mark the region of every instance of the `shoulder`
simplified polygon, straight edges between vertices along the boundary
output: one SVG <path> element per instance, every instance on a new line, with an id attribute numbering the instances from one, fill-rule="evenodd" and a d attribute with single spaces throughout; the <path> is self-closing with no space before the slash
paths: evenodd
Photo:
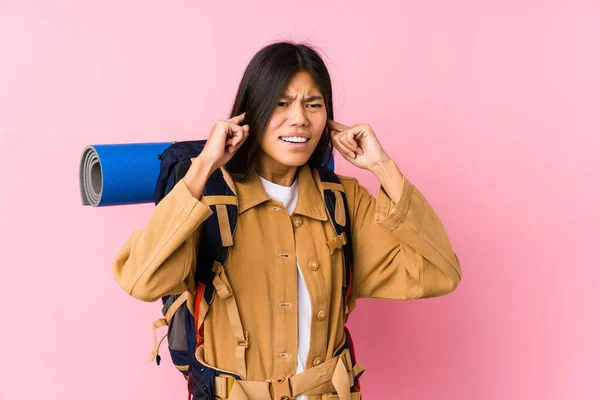
<path id="1" fill-rule="evenodd" d="M 356 177 L 344 175 L 337 174 L 338 178 L 339 178 L 342 185 L 347 196 L 350 196 L 354 198 L 359 197 L 370 194 L 366 188 L 362 185 Z"/>
<path id="2" fill-rule="evenodd" d="M 339 174 L 328 169 L 321 169 L 313 168 L 313 175 L 314 179 L 319 181 L 319 183 L 323 183 L 323 176 L 330 177 L 324 179 L 330 181 L 335 181 L 335 176 L 337 178 L 347 196 L 356 196 L 357 194 L 366 190 L 360 183 L 357 178 L 352 176 Z M 332 175 L 334 179 L 331 179 Z"/>
<path id="3" fill-rule="evenodd" d="M 357 178 L 351 176 L 336 174 L 344 187 L 354 188 L 355 187 L 360 186 L 360 184 Z"/>
<path id="4" fill-rule="evenodd" d="M 369 203 L 373 200 L 373 196 L 371 194 L 359 181 L 356 177 L 346 175 L 336 174 L 339 179 L 351 210 L 357 208 L 361 204 Z"/>
<path id="5" fill-rule="evenodd" d="M 344 187 L 353 187 L 359 185 L 358 180 L 354 177 L 339 174 L 333 171 L 328 168 L 312 168 L 312 174 L 314 179 L 320 182 L 327 181 L 331 182 L 335 182 L 337 178 Z"/>

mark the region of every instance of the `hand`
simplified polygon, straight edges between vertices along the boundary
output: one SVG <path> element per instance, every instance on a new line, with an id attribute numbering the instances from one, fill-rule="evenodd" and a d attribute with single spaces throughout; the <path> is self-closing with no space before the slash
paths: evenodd
<path id="1" fill-rule="evenodd" d="M 245 113 L 227 120 L 219 120 L 213 126 L 204 148 L 197 158 L 198 163 L 208 163 L 213 171 L 219 168 L 229 162 L 236 152 L 242 146 L 249 134 L 249 125 L 239 126 L 244 121 Z"/>
<path id="2" fill-rule="evenodd" d="M 341 124 L 332 120 L 328 120 L 327 125 L 331 130 L 331 134 L 333 145 L 344 158 L 352 164 L 360 168 L 371 170 L 389 157 L 382 147 L 373 130 L 369 124 L 356 124 L 350 127 Z"/>

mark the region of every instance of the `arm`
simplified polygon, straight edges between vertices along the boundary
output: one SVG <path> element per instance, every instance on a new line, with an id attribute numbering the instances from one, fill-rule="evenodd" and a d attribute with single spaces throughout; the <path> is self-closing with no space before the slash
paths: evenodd
<path id="1" fill-rule="evenodd" d="M 145 301 L 154 301 L 167 294 L 181 293 L 187 290 L 195 292 L 194 277 L 197 253 L 196 245 L 200 238 L 201 225 L 213 212 L 199 200 L 206 182 L 212 170 L 205 163 L 197 162 L 192 164 L 188 172 L 173 188 L 156 207 L 145 229 L 134 231 L 115 257 L 112 267 L 113 273 L 119 285 L 132 296 Z"/>
<path id="2" fill-rule="evenodd" d="M 209 207 L 200 201 L 207 180 L 215 170 L 225 165 L 243 144 L 249 133 L 249 125 L 237 125 L 243 122 L 245 113 L 223 121 L 218 121 L 214 124 L 203 150 L 193 161 L 186 174 L 160 202 L 155 209 L 147 226 L 142 230 L 135 231 L 120 250 L 113 262 L 113 273 L 117 281 L 130 295 L 145 301 L 154 301 L 165 295 L 181 293 L 188 289 L 195 294 L 195 284 L 194 280 L 197 252 L 196 245 L 200 239 L 201 225 L 212 213 Z"/>
<path id="3" fill-rule="evenodd" d="M 388 159 L 371 170 L 381 183 L 377 199 L 355 181 L 346 188 L 352 216 L 352 222 L 354 258 L 354 275 L 353 298 L 370 297 L 392 299 L 408 299 L 441 296 L 454 290 L 460 282 L 462 274 L 459 261 L 451 246 L 444 228 L 438 216 L 422 194 L 401 174 L 393 159 Z"/>
<path id="4" fill-rule="evenodd" d="M 354 179 L 346 179 L 345 186 L 351 215 L 354 264 L 354 283 L 350 301 L 350 307 L 355 299 L 361 297 L 372 297 L 392 299 L 404 299 L 441 296 L 454 290 L 460 281 L 462 274 L 458 258 L 452 249 L 443 225 L 434 210 L 424 197 L 402 174 L 396 164 L 385 152 L 370 125 L 357 124 L 350 127 L 328 119 L 334 146 L 347 161 L 360 168 L 370 170 L 381 183 L 377 200 Z"/>

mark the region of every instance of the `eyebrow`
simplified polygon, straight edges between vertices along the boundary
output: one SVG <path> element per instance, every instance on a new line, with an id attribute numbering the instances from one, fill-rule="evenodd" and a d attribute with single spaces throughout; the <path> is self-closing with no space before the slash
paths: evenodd
<path id="1" fill-rule="evenodd" d="M 322 96 L 317 95 L 313 95 L 303 100 L 305 102 L 310 102 L 318 100 L 323 100 Z M 280 96 L 281 99 L 290 100 L 292 100 L 296 98 L 290 95 L 284 94 Z"/>

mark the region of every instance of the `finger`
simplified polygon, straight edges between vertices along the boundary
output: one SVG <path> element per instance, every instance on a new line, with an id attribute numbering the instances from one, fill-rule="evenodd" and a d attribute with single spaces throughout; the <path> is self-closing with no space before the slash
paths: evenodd
<path id="1" fill-rule="evenodd" d="M 243 143 L 243 136 L 236 133 L 235 136 L 229 139 L 230 144 L 228 148 L 228 152 L 233 154 L 234 153 L 241 147 L 241 143 Z"/>
<path id="2" fill-rule="evenodd" d="M 358 143 L 352 135 L 350 138 L 349 136 L 346 140 L 351 150 L 361 155 L 364 153 L 362 149 L 359 145 Z"/>
<path id="3" fill-rule="evenodd" d="M 234 136 L 229 137 L 226 142 L 226 148 L 229 153 L 234 153 L 237 149 L 239 147 L 239 143 L 240 141 L 239 137 L 234 135 Z"/>
<path id="4" fill-rule="evenodd" d="M 341 136 L 339 135 L 338 134 L 338 138 L 332 141 L 337 150 L 344 155 L 349 156 L 347 157 L 355 158 L 355 154 L 350 147 L 338 139 Z"/>
<path id="5" fill-rule="evenodd" d="M 339 139 L 343 142 L 353 151 L 362 156 L 364 153 L 363 149 L 360 147 L 359 142 L 360 139 L 363 135 L 363 131 L 359 128 L 352 128 L 344 133 L 344 135 Z"/>
<path id="6" fill-rule="evenodd" d="M 340 143 L 338 147 L 338 150 L 348 156 L 352 158 L 355 158 L 356 156 L 355 152 L 350 148 L 348 146 L 341 143 Z"/>
<path id="7" fill-rule="evenodd" d="M 342 133 L 338 136 L 338 140 L 345 146 L 352 151 L 356 151 L 357 145 L 353 138 L 353 136 L 351 132 L 347 131 Z"/>
<path id="8" fill-rule="evenodd" d="M 367 137 L 367 132 L 363 131 L 365 130 L 361 130 L 355 135 L 354 136 L 354 140 L 356 141 L 357 145 L 357 153 L 361 155 L 364 155 L 364 150 L 361 145 L 361 144 L 366 143 L 362 141 Z"/>
<path id="9" fill-rule="evenodd" d="M 242 136 L 244 132 L 244 128 L 242 126 L 228 122 L 226 122 L 225 131 L 228 137 L 233 137 Z"/>
<path id="10" fill-rule="evenodd" d="M 346 157 L 353 158 L 353 160 L 356 156 L 355 153 L 346 147 L 340 144 L 341 145 L 335 146 L 336 148 L 342 155 Z"/>
<path id="11" fill-rule="evenodd" d="M 329 128 L 339 132 L 349 129 L 349 127 L 342 124 L 334 121 L 332 120 L 328 120 L 327 123 L 327 125 Z"/>
<path id="12" fill-rule="evenodd" d="M 233 131 L 232 144 L 235 148 L 237 148 L 245 141 L 248 136 L 249 130 L 249 126 L 247 125 L 241 126 L 234 125 L 232 128 Z"/>
<path id="13" fill-rule="evenodd" d="M 244 121 L 245 116 L 245 112 L 241 114 L 233 117 L 228 120 L 227 121 L 236 125 L 238 125 Z"/>
<path id="14" fill-rule="evenodd" d="M 346 144 L 353 150 L 355 150 L 358 146 L 358 145 L 354 137 L 355 133 L 351 130 L 350 130 L 346 132 L 345 133 L 340 139 L 341 140 Z"/>

